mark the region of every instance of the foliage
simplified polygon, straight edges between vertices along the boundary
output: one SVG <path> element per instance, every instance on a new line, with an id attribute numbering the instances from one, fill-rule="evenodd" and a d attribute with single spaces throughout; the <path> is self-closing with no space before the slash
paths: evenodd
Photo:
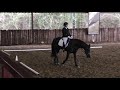
<path id="1" fill-rule="evenodd" d="M 30 26 L 31 20 L 30 16 L 31 18 L 31 14 L 29 13 L 0 13 L 0 29 L 4 30 L 11 29 L 30 29 L 31 27 L 30 28 L 31 24 Z"/>
<path id="2" fill-rule="evenodd" d="M 63 26 L 63 24 L 66 20 L 69 24 L 68 28 L 88 28 L 88 13 L 63 13 L 59 12 L 61 13 L 33 13 L 33 28 L 36 29 L 61 29 Z M 18 29 L 22 30 L 23 29 L 31 29 L 31 24 L 32 26 L 31 19 L 31 13 L 5 13 L 1 12 L 0 15 L 0 30 L 5 30 L 10 29 L 14 30 Z M 120 26 L 120 13 L 101 13 L 100 16 L 100 27 L 103 28 L 115 28 Z"/>
<path id="3" fill-rule="evenodd" d="M 116 28 L 120 26 L 120 13 L 101 13 L 100 22 L 100 27 L 103 28 Z"/>

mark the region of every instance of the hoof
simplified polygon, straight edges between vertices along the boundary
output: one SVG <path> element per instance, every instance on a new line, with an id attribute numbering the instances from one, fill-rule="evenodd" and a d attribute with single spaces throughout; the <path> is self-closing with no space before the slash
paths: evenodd
<path id="1" fill-rule="evenodd" d="M 78 68 L 80 68 L 80 66 L 76 65 L 74 65 Z"/>
<path id="2" fill-rule="evenodd" d="M 54 65 L 57 65 L 57 63 L 54 63 Z"/>
<path id="3" fill-rule="evenodd" d="M 62 66 L 65 66 L 63 63 Z"/>
<path id="4" fill-rule="evenodd" d="M 61 64 L 65 64 L 63 63 L 65 62 L 61 63 Z"/>
<path id="5" fill-rule="evenodd" d="M 60 63 L 57 63 L 57 65 L 60 65 Z"/>
<path id="6" fill-rule="evenodd" d="M 54 65 L 60 65 L 60 63 L 54 63 Z"/>

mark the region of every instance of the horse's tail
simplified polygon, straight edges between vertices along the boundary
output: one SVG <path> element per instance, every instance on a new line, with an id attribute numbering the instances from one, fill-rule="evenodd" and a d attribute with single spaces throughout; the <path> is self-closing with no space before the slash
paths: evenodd
<path id="1" fill-rule="evenodd" d="M 53 40 L 51 46 L 51 57 L 55 57 L 57 53 L 58 53 L 60 48 L 59 49 L 58 43 L 61 38 L 62 37 L 58 37 L 54 39 Z"/>
<path id="2" fill-rule="evenodd" d="M 53 46 L 52 47 L 51 57 L 55 57 L 55 54 Z"/>
<path id="3" fill-rule="evenodd" d="M 51 53 L 51 57 L 55 57 L 56 54 L 55 49 L 55 41 L 54 39 L 51 45 L 51 51 L 52 49 Z"/>

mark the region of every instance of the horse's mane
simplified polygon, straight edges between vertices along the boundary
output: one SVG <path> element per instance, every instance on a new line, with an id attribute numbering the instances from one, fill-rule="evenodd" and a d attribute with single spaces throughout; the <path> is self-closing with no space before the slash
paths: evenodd
<path id="1" fill-rule="evenodd" d="M 85 42 L 79 39 L 71 39 L 77 41 L 81 43 L 85 43 L 86 44 Z"/>

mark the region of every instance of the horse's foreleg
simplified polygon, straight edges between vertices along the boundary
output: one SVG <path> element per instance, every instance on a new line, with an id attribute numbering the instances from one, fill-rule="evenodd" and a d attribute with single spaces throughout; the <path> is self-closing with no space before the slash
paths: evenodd
<path id="1" fill-rule="evenodd" d="M 68 51 L 67 54 L 66 58 L 63 62 L 62 64 L 64 64 L 68 59 L 69 55 Z"/>
<path id="2" fill-rule="evenodd" d="M 54 60 L 54 64 L 58 63 L 57 62 L 57 57 L 55 55 Z"/>
<path id="3" fill-rule="evenodd" d="M 58 49 L 55 54 L 54 63 L 54 64 L 59 65 L 58 56 L 59 50 L 61 49 Z"/>
<path id="4" fill-rule="evenodd" d="M 75 66 L 79 66 L 77 64 L 76 57 L 76 53 L 73 53 L 74 57 Z"/>
<path id="5" fill-rule="evenodd" d="M 54 58 L 54 64 L 58 64 L 58 57 L 57 54 Z"/>

